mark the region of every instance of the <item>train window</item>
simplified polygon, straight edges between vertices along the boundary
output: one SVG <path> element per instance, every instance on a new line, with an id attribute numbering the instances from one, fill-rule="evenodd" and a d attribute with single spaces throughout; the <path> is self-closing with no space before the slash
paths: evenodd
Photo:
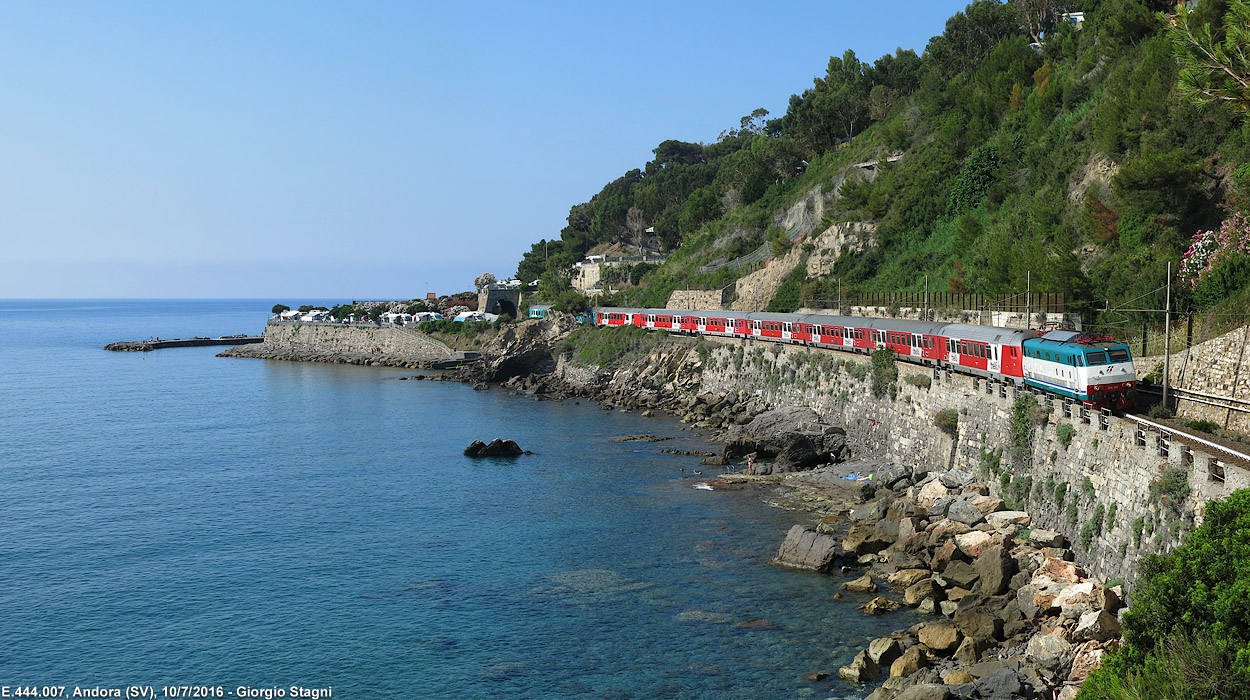
<path id="1" fill-rule="evenodd" d="M 1127 350 L 1123 349 L 1112 349 L 1108 351 L 1111 362 L 1125 362 L 1129 360 L 1129 354 Z"/>
<path id="2" fill-rule="evenodd" d="M 1103 351 L 1098 351 L 1094 352 L 1090 352 L 1086 355 L 1089 366 L 1107 364 L 1107 354 Z"/>

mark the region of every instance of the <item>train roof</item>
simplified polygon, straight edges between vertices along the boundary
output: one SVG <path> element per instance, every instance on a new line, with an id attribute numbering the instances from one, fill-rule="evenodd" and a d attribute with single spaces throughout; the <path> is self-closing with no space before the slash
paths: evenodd
<path id="1" fill-rule="evenodd" d="M 1096 336 L 1078 331 L 1056 330 L 1034 339 L 1038 342 L 1066 345 L 1072 350 L 1104 350 L 1116 347 L 1127 347 L 1126 343 L 1104 336 Z"/>
<path id="2" fill-rule="evenodd" d="M 997 344 L 1018 344 L 1025 340 L 1038 337 L 1036 332 L 1030 329 L 1015 329 L 1000 327 L 965 324 L 945 324 L 942 331 L 936 334 L 948 337 Z"/>
<path id="3" fill-rule="evenodd" d="M 798 314 L 720 310 L 663 309 L 608 307 L 596 307 L 595 311 L 631 314 L 658 314 L 715 318 L 790 322 L 883 330 L 929 335 L 996 344 L 1018 344 L 1025 340 L 1038 337 L 1034 330 L 1008 328 L 957 323 L 946 323 L 903 319 L 814 314 Z M 1047 335 L 1048 339 L 1054 336 L 1053 332 Z"/>

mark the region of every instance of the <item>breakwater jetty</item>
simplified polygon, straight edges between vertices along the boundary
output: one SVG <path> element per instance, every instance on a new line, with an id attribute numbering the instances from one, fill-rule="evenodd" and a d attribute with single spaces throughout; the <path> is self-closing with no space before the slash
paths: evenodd
<path id="1" fill-rule="evenodd" d="M 264 336 L 235 335 L 215 338 L 201 337 L 182 339 L 127 341 L 112 343 L 105 346 L 104 350 L 120 352 L 144 352 L 168 348 L 214 346 L 221 345 L 243 345 L 260 343 L 264 341 Z"/>

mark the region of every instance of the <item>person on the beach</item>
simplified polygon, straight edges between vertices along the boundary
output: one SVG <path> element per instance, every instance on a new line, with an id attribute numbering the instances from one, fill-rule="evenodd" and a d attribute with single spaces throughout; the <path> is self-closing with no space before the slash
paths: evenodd
<path id="1" fill-rule="evenodd" d="M 754 475 L 754 454 L 749 454 L 747 457 L 747 465 L 748 469 L 747 471 L 748 475 Z"/>

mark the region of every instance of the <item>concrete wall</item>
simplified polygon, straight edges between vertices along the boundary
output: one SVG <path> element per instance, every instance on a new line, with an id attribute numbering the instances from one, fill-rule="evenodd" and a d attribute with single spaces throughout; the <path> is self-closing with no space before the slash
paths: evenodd
<path id="1" fill-rule="evenodd" d="M 266 328 L 264 344 L 276 349 L 309 352 L 352 354 L 371 354 L 410 357 L 417 359 L 444 359 L 454 355 L 445 345 L 414 330 L 403 328 L 301 323 L 270 323 Z"/>
<path id="2" fill-rule="evenodd" d="M 937 468 L 955 467 L 973 472 L 1000 497 L 1032 513 L 1035 526 L 1059 530 L 1073 542 L 1079 561 L 1098 576 L 1132 578 L 1137 560 L 1146 554 L 1170 550 L 1200 521 L 1203 504 L 1250 483 L 1250 472 L 1230 465 L 1224 468 L 1223 482 L 1212 480 L 1208 455 L 1187 452 L 1178 442 L 1161 457 L 1153 434 L 1147 435 L 1145 447 L 1137 445 L 1137 425 L 1111 417 L 1103 430 L 1096 413 L 1086 425 L 1077 414 L 1065 419 L 1060 401 L 1054 401 L 1048 413 L 1042 399 L 1027 450 L 1018 460 L 1011 457 L 1013 407 L 1020 392 L 962 375 L 941 373 L 935 382 L 930 368 L 899 362 L 895 396 L 873 397 L 870 376 L 857 380 L 845 363 L 869 363 L 865 356 L 773 344 L 734 340 L 716 344 L 704 363 L 702 391 L 736 390 L 760 396 L 773 405 L 809 405 L 827 421 L 846 427 L 849 444 L 856 455 L 887 455 L 899 464 Z M 1193 493 L 1174 509 L 1151 492 L 1151 483 L 1167 468 L 1186 468 Z M 959 424 L 956 439 L 936 428 L 935 417 L 942 409 L 958 410 Z M 1067 449 L 1061 445 L 1057 429 L 1067 423 L 1076 431 Z M 1100 510 L 1104 521 L 1102 528 L 1085 527 Z M 928 388 L 907 382 L 908 375 L 931 380 Z M 1061 484 L 1067 484 L 1062 504 L 1054 493 Z M 1140 542 L 1134 533 L 1135 520 L 1143 524 Z M 1001 461 L 985 458 L 1000 449 Z M 1115 503 L 1114 519 L 1107 517 Z"/>

